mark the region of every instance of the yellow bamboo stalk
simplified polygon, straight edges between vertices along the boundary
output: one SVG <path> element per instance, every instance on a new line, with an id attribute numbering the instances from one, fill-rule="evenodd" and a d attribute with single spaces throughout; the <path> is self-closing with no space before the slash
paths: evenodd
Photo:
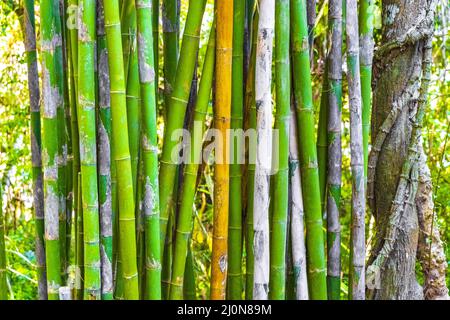
<path id="1" fill-rule="evenodd" d="M 218 143 L 216 150 L 214 200 L 214 223 L 212 253 L 211 278 L 211 299 L 216 300 L 221 300 L 225 299 L 227 272 L 228 213 L 229 205 L 229 167 L 227 162 L 229 150 L 229 140 L 227 136 L 227 132 L 230 127 L 231 105 L 232 67 L 233 14 L 233 1 L 225 0 L 217 0 L 216 4 L 217 12 L 216 68 L 216 85 L 215 108 L 214 118 L 216 129 L 220 132 L 222 139 L 222 143 Z"/>

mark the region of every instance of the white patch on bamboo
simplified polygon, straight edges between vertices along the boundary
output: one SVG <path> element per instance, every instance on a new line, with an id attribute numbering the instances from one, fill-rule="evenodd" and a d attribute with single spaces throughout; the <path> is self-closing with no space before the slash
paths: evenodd
<path id="1" fill-rule="evenodd" d="M 157 208 L 155 208 L 157 194 L 151 183 L 150 178 L 151 177 L 147 176 L 145 181 L 144 190 L 144 195 L 143 208 L 145 216 L 149 217 L 150 216 L 157 214 L 158 212 Z"/>
<path id="2" fill-rule="evenodd" d="M 138 34 L 138 52 L 139 74 L 141 83 L 151 83 L 155 81 L 155 71 L 153 67 L 147 62 L 146 56 L 146 52 L 148 52 L 148 45 L 145 37 L 140 31 Z"/>
<path id="3" fill-rule="evenodd" d="M 101 262 L 101 277 L 102 281 L 101 288 L 102 294 L 108 294 L 113 292 L 114 285 L 113 284 L 113 279 L 112 264 L 106 253 L 105 249 L 103 245 L 100 246 Z"/>
<path id="4" fill-rule="evenodd" d="M 52 186 L 48 185 L 46 188 L 45 193 L 44 209 L 45 217 L 45 236 L 46 240 L 59 240 L 59 223 L 58 206 L 59 202 L 58 197 L 55 191 Z"/>

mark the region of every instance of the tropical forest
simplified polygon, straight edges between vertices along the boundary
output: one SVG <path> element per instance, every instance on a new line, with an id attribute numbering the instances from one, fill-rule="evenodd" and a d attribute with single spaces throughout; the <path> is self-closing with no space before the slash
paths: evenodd
<path id="1" fill-rule="evenodd" d="M 449 300 L 450 276 L 450 9 L 449 0 L 1 0 L 0 5 L 0 300 L 445 300 Z"/>

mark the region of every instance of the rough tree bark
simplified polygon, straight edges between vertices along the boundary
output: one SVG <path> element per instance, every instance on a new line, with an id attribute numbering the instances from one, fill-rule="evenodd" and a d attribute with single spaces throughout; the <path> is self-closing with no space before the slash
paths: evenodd
<path id="1" fill-rule="evenodd" d="M 408 2 L 401 0 L 384 0 L 382 7 L 383 19 L 382 42 L 376 53 L 374 71 L 373 91 L 372 150 L 369 160 L 368 177 L 368 197 L 375 220 L 376 242 L 373 247 L 368 263 L 367 277 L 369 299 L 432 299 L 446 297 L 448 292 L 445 286 L 445 265 L 441 262 L 442 247 L 438 232 L 434 228 L 432 222 L 433 217 L 430 181 L 420 138 L 420 118 L 426 103 L 426 94 L 431 58 L 431 40 L 436 0 L 413 0 Z M 415 271 L 416 259 L 420 261 L 424 269 L 425 286 L 423 289 L 417 282 Z M 431 234 L 433 240 L 427 248 L 422 244 Z"/>

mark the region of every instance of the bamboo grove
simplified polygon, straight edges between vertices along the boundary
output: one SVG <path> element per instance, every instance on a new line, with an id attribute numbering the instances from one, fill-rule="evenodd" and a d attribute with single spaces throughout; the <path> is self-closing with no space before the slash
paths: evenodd
<path id="1" fill-rule="evenodd" d="M 213 229 L 209 288 L 211 299 L 257 299 L 336 300 L 341 298 L 340 205 L 342 177 L 342 135 L 343 81 L 347 81 L 350 118 L 352 197 L 349 290 L 349 299 L 365 299 L 365 214 L 370 128 L 374 0 L 328 0 L 328 44 L 319 114 L 314 111 L 311 70 L 313 64 L 315 0 L 214 0 L 214 21 L 209 24 L 207 48 L 202 57 L 199 48 L 207 0 L 189 0 L 185 26 L 180 30 L 180 0 L 24 0 L 25 38 L 30 97 L 34 204 L 39 295 L 40 299 L 195 299 L 195 272 L 191 241 L 196 193 L 204 168 L 204 154 L 214 158 Z M 229 133 L 254 130 L 256 143 Z M 206 137 L 211 130 L 217 132 L 215 148 L 207 150 Z M 175 133 L 187 128 L 189 138 L 174 137 Z M 40 18 L 39 33 L 36 28 L 37 11 Z M 185 163 L 177 162 L 181 150 Z M 163 136 L 157 132 L 160 124 L 164 127 Z"/>

